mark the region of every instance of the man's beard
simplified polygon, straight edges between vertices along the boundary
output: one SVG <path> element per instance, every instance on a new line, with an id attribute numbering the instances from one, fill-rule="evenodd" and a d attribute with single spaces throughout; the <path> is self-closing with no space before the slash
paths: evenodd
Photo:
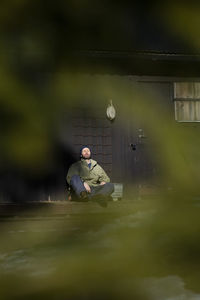
<path id="1" fill-rule="evenodd" d="M 81 156 L 82 159 L 87 160 L 91 159 L 91 155 L 88 156 L 90 157 L 87 157 Z"/>

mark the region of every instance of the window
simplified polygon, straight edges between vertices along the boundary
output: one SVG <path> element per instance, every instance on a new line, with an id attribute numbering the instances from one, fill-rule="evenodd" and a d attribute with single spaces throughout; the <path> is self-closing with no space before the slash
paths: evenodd
<path id="1" fill-rule="evenodd" d="M 200 82 L 175 82 L 174 85 L 174 95 L 175 113 L 175 117 L 176 121 L 181 122 L 200 122 Z"/>

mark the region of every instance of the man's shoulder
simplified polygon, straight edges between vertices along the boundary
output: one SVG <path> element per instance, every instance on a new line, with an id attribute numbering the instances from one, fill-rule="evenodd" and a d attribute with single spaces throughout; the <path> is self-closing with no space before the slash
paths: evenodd
<path id="1" fill-rule="evenodd" d="M 97 161 L 93 159 L 91 159 L 91 162 L 95 164 L 97 164 Z"/>
<path id="2" fill-rule="evenodd" d="M 92 166 L 99 170 L 100 170 L 104 169 L 102 167 L 97 161 L 93 160 Z"/>
<path id="3" fill-rule="evenodd" d="M 94 166 L 99 165 L 97 161 L 93 159 L 91 159 L 91 163 L 93 167 Z"/>

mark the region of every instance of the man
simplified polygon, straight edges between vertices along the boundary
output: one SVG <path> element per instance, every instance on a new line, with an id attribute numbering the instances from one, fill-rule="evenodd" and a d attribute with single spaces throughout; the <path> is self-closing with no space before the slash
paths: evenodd
<path id="1" fill-rule="evenodd" d="M 83 146 L 80 150 L 80 161 L 73 164 L 70 167 L 66 178 L 68 183 L 72 188 L 75 193 L 80 199 L 84 200 L 93 199 L 99 201 L 99 203 L 104 203 L 113 192 L 114 190 L 114 184 L 110 183 L 110 179 L 106 173 L 103 169 L 95 160 L 91 159 L 91 152 L 89 146 Z"/>

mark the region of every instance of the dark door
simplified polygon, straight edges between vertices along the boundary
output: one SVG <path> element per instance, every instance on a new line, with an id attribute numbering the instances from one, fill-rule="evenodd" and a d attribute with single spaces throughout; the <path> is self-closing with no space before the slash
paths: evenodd
<path id="1" fill-rule="evenodd" d="M 120 117 L 120 107 L 117 107 L 117 111 L 119 112 L 113 125 L 113 139 L 112 143 L 113 147 L 113 180 L 117 182 L 124 182 L 125 187 L 130 185 L 138 187 L 150 185 L 157 185 L 160 172 L 159 160 L 160 150 L 153 141 L 154 137 L 153 126 L 149 126 L 147 117 L 145 120 L 143 115 L 132 116 L 125 120 Z M 148 95 L 153 94 L 163 105 L 163 114 L 165 114 L 165 109 L 171 109 L 171 115 L 173 119 L 173 104 L 171 100 L 171 84 L 168 82 L 150 82 L 138 82 L 138 85 L 144 92 L 145 101 L 150 101 L 150 96 L 148 99 Z M 155 110 L 155 118 L 157 117 L 156 112 L 157 112 L 156 107 L 152 105 L 152 109 Z M 162 122 L 159 123 L 160 129 L 162 131 Z M 153 128 L 150 131 L 148 127 Z"/>

